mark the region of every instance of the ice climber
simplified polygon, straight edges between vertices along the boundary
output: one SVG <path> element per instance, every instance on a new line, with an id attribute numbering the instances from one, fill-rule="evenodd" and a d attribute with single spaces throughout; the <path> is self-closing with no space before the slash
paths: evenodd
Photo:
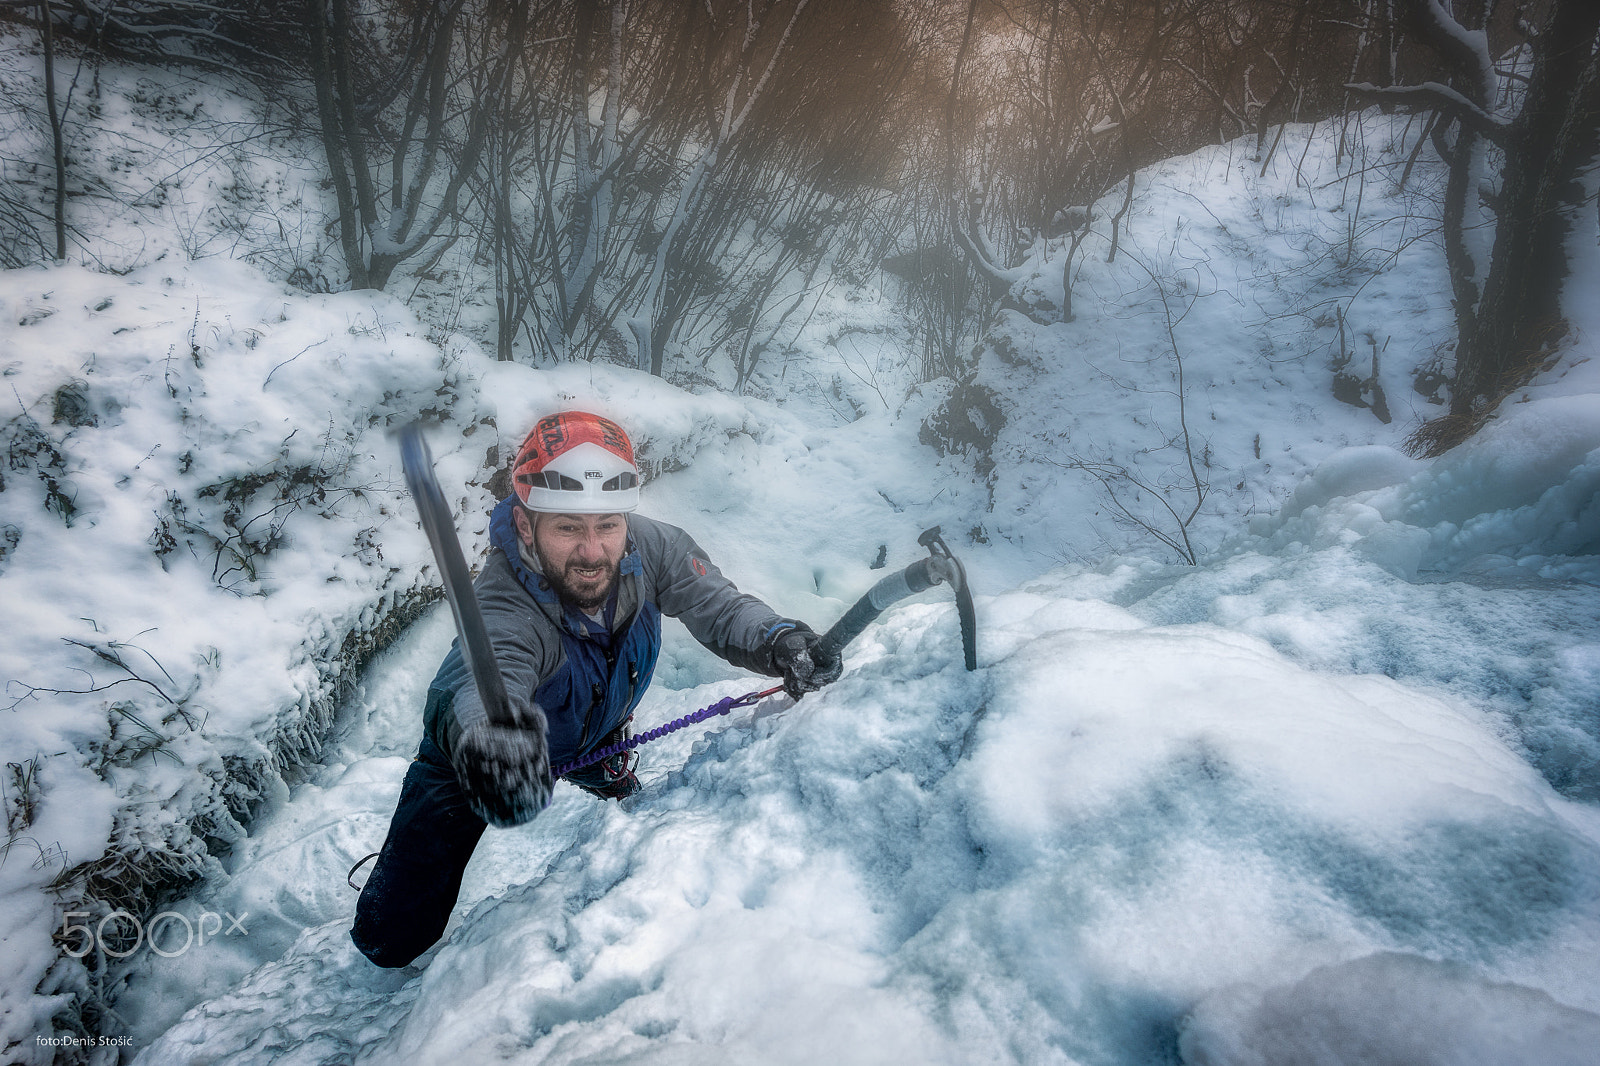
<path id="1" fill-rule="evenodd" d="M 486 825 L 513 826 L 531 820 L 547 805 L 553 787 L 552 768 L 630 736 L 631 717 L 650 682 L 660 647 L 660 615 L 677 616 L 699 642 L 737 666 L 782 679 L 791 696 L 819 688 L 840 676 L 838 656 L 824 657 L 816 632 L 735 588 L 684 530 L 636 514 L 640 481 L 631 442 L 617 423 L 587 412 L 569 411 L 541 418 L 522 444 L 512 465 L 513 494 L 498 503 L 490 520 L 491 550 L 474 584 L 516 727 L 491 724 L 457 640 L 428 689 L 420 748 L 406 775 L 386 839 L 358 901 L 351 937 L 365 956 L 380 967 L 406 966 L 441 937 L 459 893 L 464 870 Z M 567 775 L 566 780 L 598 797 L 621 799 L 639 790 L 632 752 L 624 752 Z"/>

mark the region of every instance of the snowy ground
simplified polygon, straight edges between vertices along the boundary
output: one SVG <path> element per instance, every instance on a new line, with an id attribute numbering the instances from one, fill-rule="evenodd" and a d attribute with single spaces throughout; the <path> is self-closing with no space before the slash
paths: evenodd
<path id="1" fill-rule="evenodd" d="M 374 601 L 423 577 L 425 546 L 397 489 L 385 424 L 430 410 L 447 421 L 432 438 L 470 553 L 482 549 L 485 466 L 552 405 L 601 407 L 631 428 L 651 470 L 644 511 L 687 527 L 736 581 L 783 611 L 825 626 L 888 567 L 914 560 L 916 533 L 942 522 L 979 590 L 980 670 L 963 672 L 954 611 L 939 589 L 893 612 L 852 647 L 842 681 L 780 714 L 747 712 L 648 748 L 644 794 L 620 807 L 565 789 L 534 824 L 484 838 L 445 943 L 406 971 L 378 972 L 348 943 L 350 863 L 378 846 L 420 727 L 421 694 L 450 638 L 448 616 L 434 610 L 373 666 L 304 779 L 265 798 L 265 813 L 173 911 L 239 915 L 246 932 L 130 959 L 116 1012 L 144 1062 L 1083 1062 L 1581 1062 L 1600 1037 L 1600 563 L 1600 319 L 1574 299 L 1575 347 L 1478 440 L 1438 462 L 1408 461 L 1393 448 L 1431 407 L 1409 384 L 1449 331 L 1438 250 L 1416 227 L 1424 174 L 1403 192 L 1388 174 L 1418 131 L 1370 114 L 1353 140 L 1365 155 L 1336 159 L 1337 131 L 1291 129 L 1266 179 L 1237 143 L 1142 171 L 1117 264 L 1100 235 L 1085 242 L 1073 323 L 1040 324 L 1009 313 L 986 340 L 979 370 L 1006 420 L 988 447 L 994 477 L 974 474 L 975 454 L 937 455 L 917 437 L 949 385 L 913 387 L 899 312 L 870 290 L 836 291 L 745 398 L 691 393 L 612 366 L 500 366 L 381 298 L 305 295 L 218 259 L 110 277 L 72 268 L 0 275 L 15 416 L 7 475 L 1 581 L 16 634 L 1 652 L 7 681 L 63 690 L 82 685 L 63 640 L 134 642 L 177 674 L 199 726 L 166 721 L 165 758 L 137 731 L 101 740 L 113 697 L 38 693 L 0 727 L 7 761 L 47 756 L 31 831 L 43 863 L 3 865 L 6 1033 L 47 1024 L 54 874 L 103 851 L 129 823 L 148 834 L 220 800 L 212 771 L 280 742 L 327 686 L 325 644 L 366 623 Z M 1117 521 L 1076 460 L 1116 464 L 1178 496 L 1184 491 L 1172 337 L 1185 361 L 1185 407 L 1208 498 L 1192 531 L 1202 562 L 1187 568 L 1136 522 Z M 295 505 L 253 573 L 230 572 L 218 544 L 246 545 L 241 519 L 273 502 L 269 484 L 230 519 L 217 486 L 267 471 L 329 474 L 367 496 Z M 670 623 L 644 726 L 753 687 Z M 1352 367 L 1382 385 L 1393 421 L 1331 397 L 1341 313 Z M 1060 304 L 1060 247 L 1039 245 L 1024 271 L 1029 297 Z M 1592 231 L 1579 233 L 1575 292 L 1600 282 Z M 1340 175 L 1377 174 L 1361 196 Z M 50 478 L 76 501 L 68 523 Z"/>

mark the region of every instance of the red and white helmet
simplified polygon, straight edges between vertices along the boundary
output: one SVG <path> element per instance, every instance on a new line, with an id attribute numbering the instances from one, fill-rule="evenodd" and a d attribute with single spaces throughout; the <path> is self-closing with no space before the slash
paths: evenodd
<path id="1" fill-rule="evenodd" d="M 523 441 L 512 467 L 512 479 L 517 495 L 528 509 L 538 512 L 584 514 L 628 513 L 638 508 L 640 480 L 631 442 L 621 427 L 611 420 L 588 412 L 568 411 L 541 418 Z"/>

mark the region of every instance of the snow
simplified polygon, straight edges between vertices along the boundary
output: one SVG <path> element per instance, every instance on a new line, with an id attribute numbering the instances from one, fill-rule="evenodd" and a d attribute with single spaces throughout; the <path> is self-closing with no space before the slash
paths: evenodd
<path id="1" fill-rule="evenodd" d="M 1317 1066 L 1344 1064 L 1458 1064 L 1464 1066 L 1522 1061 L 1536 1049 L 1541 1063 L 1577 1065 L 1591 1061 L 1600 1033 L 1594 1015 L 1564 1007 L 1541 993 L 1518 986 L 1485 981 L 1469 969 L 1393 953 L 1380 953 L 1339 965 L 1320 968 L 1293 985 L 1272 989 L 1259 996 L 1218 997 L 1197 1012 L 1183 1036 L 1183 1054 L 1198 1066 L 1224 1062 L 1244 1066 L 1291 1061 Z"/>
<path id="2" fill-rule="evenodd" d="M 70 266 L 0 273 L 5 378 L 21 409 L 10 417 L 3 522 L 18 534 L 0 562 L 9 625 L 0 660 L 15 707 L 0 723 L 5 762 L 41 759 L 37 810 L 0 869 L 0 1023 L 9 1052 L 48 1060 L 33 1038 L 84 980 L 56 961 L 57 873 L 141 841 L 192 864 L 163 905 L 207 934 L 173 957 L 140 951 L 104 990 L 141 1063 L 447 1062 L 1250 1063 L 1582 1061 L 1600 1033 L 1600 562 L 1600 308 L 1570 297 L 1575 341 L 1477 437 L 1437 461 L 1406 458 L 1403 437 L 1435 409 L 1410 383 L 1450 334 L 1442 256 L 1419 219 L 1437 175 L 1395 181 L 1420 126 L 1370 112 L 1353 118 L 1344 159 L 1338 127 L 1290 127 L 1264 179 L 1241 141 L 1143 170 L 1114 264 L 1102 222 L 1081 247 L 1072 323 L 1060 322 L 1062 242 L 1039 241 L 1018 269 L 1020 302 L 984 337 L 977 376 L 1005 418 L 988 449 L 935 451 L 918 433 L 955 389 L 918 382 L 909 326 L 888 296 L 857 284 L 823 290 L 788 352 L 758 366 L 747 396 L 731 396 L 731 368 L 708 359 L 703 393 L 609 364 L 504 365 L 382 295 L 297 293 L 241 261 L 156 259 L 119 277 Z M 888 571 L 917 559 L 916 534 L 940 522 L 978 592 L 979 670 L 965 672 L 950 592 L 937 587 L 891 610 L 850 647 L 842 680 L 792 706 L 782 698 L 650 745 L 638 798 L 607 805 L 566 786 L 534 823 L 483 838 L 444 941 L 410 968 L 380 972 L 350 945 L 350 866 L 380 845 L 419 732 L 424 689 L 452 636 L 448 611 L 435 606 L 360 674 L 341 642 L 401 613 L 431 572 L 386 428 L 423 416 L 469 557 L 483 551 L 489 476 L 538 415 L 563 406 L 601 410 L 631 429 L 647 472 L 644 513 L 685 526 L 741 587 L 821 628 Z M 670 623 L 640 729 L 757 687 Z M 1178 357 L 1191 447 L 1208 493 L 1193 526 L 1199 565 L 1176 565 L 1150 492 L 1193 499 L 1179 425 Z M 1118 518 L 1077 460 L 1119 464 L 1147 486 L 1141 522 Z M 1573 295 L 1600 281 L 1593 227 L 1575 229 Z M 117 652 L 149 682 L 75 696 L 120 674 L 66 637 Z M 1342 345 L 1370 405 L 1336 402 L 1329 367 Z M 230 826 L 225 781 L 242 759 L 261 785 Z M 107 732 L 119 698 L 164 738 Z M 211 816 L 217 853 L 185 827 Z M 297 470 L 293 507 L 272 495 Z M 1374 383 L 1395 417 L 1375 418 Z"/>
<path id="3" fill-rule="evenodd" d="M 1452 329 L 1442 253 L 1428 224 L 1435 177 L 1416 171 L 1403 189 L 1398 180 L 1421 125 L 1369 111 L 1341 125 L 1290 126 L 1263 179 L 1249 139 L 1208 148 L 1141 170 L 1113 263 L 1106 222 L 1122 204 L 1120 187 L 1102 200 L 1074 267 L 1073 323 L 1051 320 L 1063 303 L 1061 269 L 1067 238 L 1036 243 L 1015 294 L 1043 323 L 1008 310 L 984 341 L 978 379 L 996 391 L 1005 423 L 993 448 L 992 506 L 972 520 L 1034 560 L 1091 563 L 1112 552 L 1156 553 L 1163 549 L 1147 529 L 1113 514 L 1097 481 L 1072 463 L 1113 463 L 1124 468 L 1186 513 L 1195 503 L 1187 456 L 1192 455 L 1207 497 L 1189 531 L 1202 554 L 1218 550 L 1237 529 L 1239 515 L 1272 514 L 1323 461 L 1343 447 L 1399 447 L 1414 426 L 1439 410 L 1413 388 L 1413 372 L 1433 362 Z M 1372 389 L 1363 389 L 1363 407 L 1329 401 L 1342 350 L 1344 371 L 1380 386 L 1392 418 L 1384 423 L 1374 414 Z M 1172 523 L 1147 491 L 1133 510 L 1148 526 L 1173 535 Z M 1183 447 L 1178 388 L 1180 357 L 1189 449 Z M 1348 178 L 1353 169 L 1377 176 L 1364 187 Z"/>
<path id="4" fill-rule="evenodd" d="M 1274 517 L 1196 569 L 1123 559 L 1096 569 L 1058 568 L 980 600 L 980 672 L 962 671 L 953 607 L 936 590 L 891 612 L 851 648 L 843 680 L 793 707 L 666 739 L 648 750 L 642 797 L 607 806 L 566 788 L 535 824 L 485 838 L 445 942 L 411 969 L 383 974 L 361 960 L 345 937 L 355 893 L 327 892 L 331 877 L 377 844 L 404 765 L 394 755 L 449 631 L 438 611 L 427 634 L 391 652 L 400 688 L 362 705 L 388 743 L 302 788 L 267 832 L 283 827 L 296 857 L 236 874 L 230 890 L 305 929 L 296 942 L 165 1030 L 141 1061 L 714 1061 L 1144 1062 L 1165 1057 L 1198 1063 L 1583 1061 L 1600 1027 L 1600 855 L 1591 695 L 1600 681 L 1591 553 L 1560 554 L 1571 540 L 1547 500 L 1588 468 L 1593 407 L 1570 382 L 1507 413 L 1480 445 L 1425 463 L 1372 444 L 1332 454 Z M 764 450 L 709 448 L 652 484 L 647 507 L 700 508 L 699 531 L 715 556 L 732 546 L 770 583 L 751 530 L 772 500 L 761 491 L 746 505 L 722 474 L 741 471 L 758 487 Z M 743 689 L 678 635 L 640 718 L 649 726 Z M 1486 528 L 1543 530 L 1521 544 L 1537 567 L 1477 553 Z M 1587 752 L 1562 775 L 1535 742 L 1565 727 Z M 329 855 L 311 825 L 366 826 Z M 607 391 L 643 406 L 662 397 L 643 381 Z M 786 484 L 840 484 L 829 465 Z M 1438 569 L 1459 564 L 1473 580 L 1438 580 Z M 1518 452 L 1537 433 L 1559 446 Z"/>

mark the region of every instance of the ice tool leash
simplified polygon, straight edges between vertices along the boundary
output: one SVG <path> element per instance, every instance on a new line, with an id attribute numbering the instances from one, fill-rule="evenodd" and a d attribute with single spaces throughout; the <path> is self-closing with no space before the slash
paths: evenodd
<path id="1" fill-rule="evenodd" d="M 768 689 L 747 693 L 741 696 L 725 698 L 709 706 L 627 739 L 590 752 L 555 769 L 554 776 L 561 777 L 575 770 L 583 768 L 710 718 L 727 714 L 737 708 L 753 705 L 766 697 L 783 691 L 783 686 L 779 685 Z"/>
<path id="2" fill-rule="evenodd" d="M 417 505 L 437 561 L 462 648 L 491 723 L 515 725 L 447 503 L 433 473 L 431 453 L 416 423 L 400 429 L 402 460 L 406 480 Z M 836 656 L 889 606 L 940 583 L 949 583 L 955 592 L 966 670 L 976 670 L 975 610 L 965 571 L 943 540 L 936 525 L 919 535 L 919 543 L 931 554 L 880 580 L 821 637 L 820 649 L 826 657 Z M 782 685 L 727 698 L 658 727 L 591 752 L 554 769 L 557 778 L 705 720 L 760 701 L 783 690 Z"/>

